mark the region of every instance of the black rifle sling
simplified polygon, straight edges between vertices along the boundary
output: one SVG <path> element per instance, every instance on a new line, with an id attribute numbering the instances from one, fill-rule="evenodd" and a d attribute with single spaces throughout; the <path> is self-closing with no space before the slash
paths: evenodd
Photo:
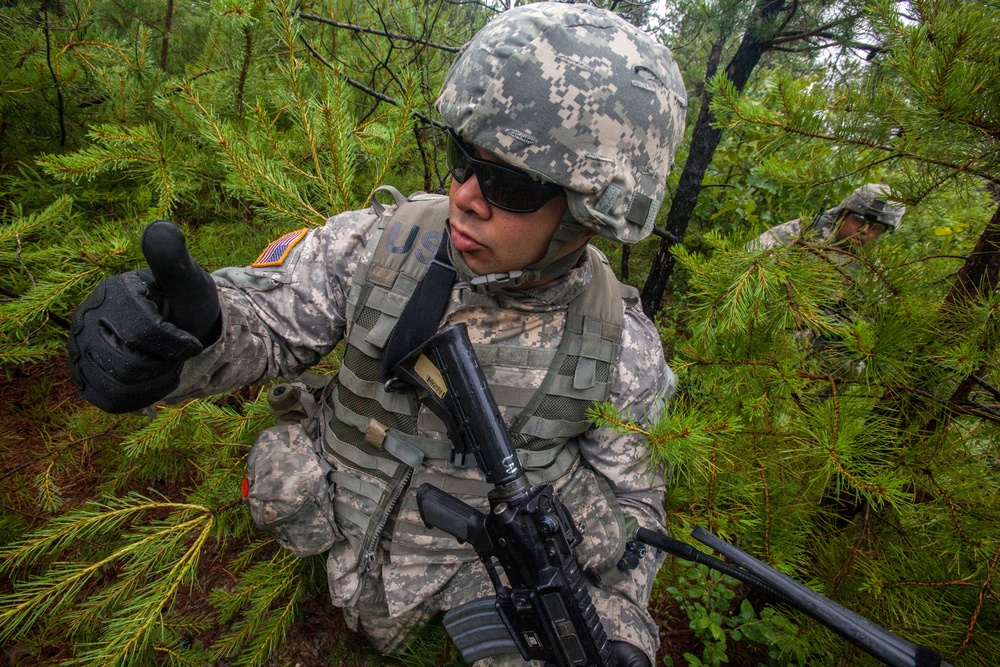
<path id="1" fill-rule="evenodd" d="M 455 279 L 456 273 L 448 257 L 447 238 L 443 238 L 429 268 L 417 284 L 410 299 L 405 306 L 387 341 L 382 360 L 382 379 L 389 391 L 399 391 L 407 386 L 405 382 L 396 378 L 391 371 L 395 365 L 411 352 L 421 346 L 435 334 L 444 315 Z"/>

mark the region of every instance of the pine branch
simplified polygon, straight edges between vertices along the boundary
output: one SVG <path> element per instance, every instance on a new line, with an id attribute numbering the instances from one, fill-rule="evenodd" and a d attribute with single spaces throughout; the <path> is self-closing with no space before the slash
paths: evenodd
<path id="1" fill-rule="evenodd" d="M 188 545 L 181 555 L 172 559 L 169 569 L 146 572 L 147 576 L 156 576 L 154 583 L 127 602 L 107 624 L 103 636 L 105 641 L 89 650 L 81 652 L 80 659 L 111 667 L 130 667 L 138 656 L 150 646 L 155 631 L 160 624 L 164 608 L 168 607 L 182 584 L 190 582 L 196 574 L 199 557 L 212 530 L 214 522 L 210 514 L 178 525 L 173 536 L 177 544 L 183 539 Z M 152 533 L 151 538 L 162 540 L 168 536 L 164 532 Z M 138 561 L 139 568 L 149 563 L 149 559 L 144 558 Z"/>
<path id="2" fill-rule="evenodd" d="M 984 581 L 980 588 L 979 592 L 978 601 L 969 620 L 967 630 L 961 644 L 954 652 L 951 656 L 951 660 L 955 660 L 961 655 L 972 640 L 979 616 L 981 612 L 987 596 L 991 589 L 991 581 L 994 573 L 1000 560 L 1000 550 L 999 548 L 987 566 L 987 573 Z"/>
<path id="3" fill-rule="evenodd" d="M 370 199 L 378 185 L 385 182 L 397 159 L 401 157 L 402 151 L 409 134 L 408 119 L 411 111 L 410 104 L 412 90 L 408 87 L 406 91 L 407 97 L 406 101 L 400 108 L 401 113 L 395 114 L 393 125 L 368 123 L 359 129 L 359 138 L 372 155 L 378 156 L 374 161 L 372 184 L 365 201 Z M 380 150 L 373 150 L 369 142 L 364 141 L 369 138 L 374 139 L 380 144 Z"/>
<path id="4" fill-rule="evenodd" d="M 931 482 L 937 489 L 941 497 L 944 498 L 948 508 L 957 533 L 962 541 L 968 543 L 969 539 L 962 527 L 953 498 L 951 498 L 947 491 L 939 482 L 935 477 L 930 469 L 924 469 L 924 474 L 929 478 Z"/>
<path id="5" fill-rule="evenodd" d="M 54 458 L 70 447 L 85 443 L 91 440 L 108 436 L 112 434 L 121 424 L 125 418 L 120 418 L 112 424 L 109 428 L 102 432 L 91 434 L 74 440 L 64 444 L 58 448 L 36 457 L 28 461 L 13 467 L 8 467 L 0 476 L 0 482 L 5 479 L 28 467 L 32 466 L 45 459 Z"/>
<path id="6" fill-rule="evenodd" d="M 988 149 L 975 154 L 963 162 L 955 162 L 907 151 L 901 151 L 892 145 L 845 135 L 839 135 L 809 130 L 774 118 L 765 118 L 747 113 L 744 107 L 737 102 L 736 91 L 729 85 L 720 85 L 715 92 L 715 99 L 727 101 L 726 109 L 741 121 L 750 124 L 774 128 L 786 133 L 812 139 L 875 150 L 890 154 L 892 160 L 906 159 L 937 166 L 976 176 L 992 183 L 1000 185 L 1000 176 L 975 168 L 976 164 L 986 162 L 988 157 L 996 154 L 996 149 Z"/>
<path id="7" fill-rule="evenodd" d="M 310 559 L 300 559 L 280 548 L 270 560 L 253 566 L 242 576 L 236 589 L 230 592 L 217 589 L 208 598 L 224 619 L 240 618 L 233 626 L 232 631 L 219 639 L 211 648 L 216 660 L 235 659 L 234 665 L 247 667 L 259 665 L 272 656 L 283 641 L 286 633 L 297 617 L 301 600 L 306 590 L 307 572 L 311 567 Z"/>
<path id="8" fill-rule="evenodd" d="M 297 17 L 307 20 L 317 22 L 352 31 L 365 34 L 370 34 L 395 39 L 399 39 L 411 43 L 431 47 L 443 51 L 451 53 L 458 53 L 461 47 L 455 47 L 437 43 L 408 35 L 387 31 L 378 30 L 361 26 L 339 22 L 323 17 L 303 12 L 298 12 Z"/>
<path id="9" fill-rule="evenodd" d="M 167 570 L 159 572 L 130 606 L 126 605 L 113 625 L 124 632 L 94 650 L 100 652 L 110 647 L 106 664 L 129 665 L 129 660 L 149 639 L 149 634 L 166 604 L 172 599 L 179 583 L 191 576 L 197 563 L 197 557 L 214 524 L 214 513 L 206 507 L 181 503 L 160 502 L 133 495 L 121 500 L 112 500 L 106 505 L 92 504 L 53 520 L 28 539 L 0 550 L 0 571 L 8 573 L 57 554 L 82 539 L 92 539 L 119 534 L 124 525 L 150 512 L 174 511 L 173 521 L 155 523 L 146 531 L 128 535 L 124 544 L 102 558 L 90 563 L 62 563 L 30 579 L 12 593 L 0 596 L 0 642 L 21 635 L 47 617 L 58 614 L 74 602 L 88 584 L 110 565 L 132 559 L 141 564 L 164 558 L 171 563 Z M 194 540 L 181 558 L 171 558 L 172 545 L 194 536 Z M 194 513 L 193 518 L 185 519 L 184 515 Z"/>
<path id="10" fill-rule="evenodd" d="M 611 403 L 597 403 L 588 409 L 587 418 L 599 428 L 608 428 L 619 434 L 636 436 L 640 441 L 649 444 L 650 459 L 645 463 L 651 468 L 680 475 L 705 454 L 705 449 L 720 437 L 734 433 L 740 426 L 739 419 L 715 421 L 706 413 L 693 409 L 665 414 L 655 423 L 643 428 Z"/>
<path id="11" fill-rule="evenodd" d="M 255 148 L 250 141 L 251 137 L 235 129 L 230 129 L 205 106 L 197 92 L 188 84 L 182 87 L 188 99 L 200 113 L 200 119 L 208 136 L 225 154 L 233 171 L 228 184 L 236 189 L 248 192 L 258 202 L 292 220 L 297 220 L 313 226 L 325 220 L 326 216 L 314 208 L 301 194 L 297 185 L 281 173 L 268 161 L 260 161 L 263 153 Z"/>
<path id="12" fill-rule="evenodd" d="M 388 103 L 394 106 L 401 107 L 399 102 L 385 94 L 374 90 L 353 78 L 347 75 L 343 75 L 345 81 L 350 85 L 380 101 Z M 318 52 L 304 36 L 300 36 L 301 41 L 305 44 L 308 49 L 323 65 L 336 72 L 339 71 Z M 433 119 L 418 111 L 411 109 L 408 112 L 423 122 L 443 129 L 447 129 L 447 124 Z"/>
<path id="13" fill-rule="evenodd" d="M 179 194 L 177 186 L 178 177 L 191 168 L 181 160 L 174 161 L 170 153 L 169 142 L 152 123 L 123 129 L 113 125 L 96 125 L 86 133 L 95 143 L 75 153 L 43 156 L 38 162 L 50 175 L 76 183 L 83 179 L 92 179 L 111 171 L 120 171 L 145 177 L 153 189 L 160 194 L 158 205 L 151 213 L 155 216 L 166 216 L 172 209 Z"/>
<path id="14" fill-rule="evenodd" d="M 154 454 L 155 450 L 171 445 L 178 430 L 189 424 L 190 420 L 186 411 L 196 402 L 192 400 L 177 406 L 168 407 L 159 411 L 156 418 L 142 428 L 125 438 L 121 446 L 123 454 L 127 457 L 133 459 L 140 459 L 148 457 Z"/>

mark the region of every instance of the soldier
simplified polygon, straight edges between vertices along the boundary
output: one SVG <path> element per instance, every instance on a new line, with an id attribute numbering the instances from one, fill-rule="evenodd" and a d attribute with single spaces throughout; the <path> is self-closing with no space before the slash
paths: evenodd
<path id="1" fill-rule="evenodd" d="M 837 206 L 822 213 L 804 231 L 798 218 L 773 227 L 761 235 L 750 246 L 754 248 L 763 249 L 789 243 L 810 233 L 815 235 L 814 240 L 819 243 L 865 245 L 887 232 L 893 232 L 899 229 L 905 208 L 902 204 L 892 200 L 889 188 L 882 184 L 867 184 L 858 188 Z"/>
<path id="2" fill-rule="evenodd" d="M 154 271 L 129 272 L 104 281 L 76 311 L 68 346 L 73 379 L 85 399 L 110 412 L 127 412 L 162 400 L 175 401 L 281 378 L 301 379 L 272 403 L 282 421 L 259 436 L 248 458 L 247 500 L 256 521 L 299 555 L 326 552 L 330 595 L 349 623 L 382 651 L 396 650 L 411 632 L 439 612 L 494 593 L 484 569 L 471 548 L 421 525 L 414 490 L 426 480 L 482 510 L 490 487 L 474 463 L 454 454 L 444 425 L 386 371 L 413 346 L 410 333 L 430 321 L 432 330 L 464 322 L 532 484 L 551 482 L 586 537 L 575 552 L 598 612 L 621 665 L 650 665 L 658 646 L 658 631 L 646 607 L 662 555 L 641 560 L 636 569 L 618 567 L 635 526 L 663 526 L 664 478 L 643 464 L 646 451 L 637 438 L 590 425 L 585 410 L 596 400 L 609 400 L 633 420 L 657 420 L 676 387 L 655 327 L 642 313 L 636 290 L 619 285 L 602 254 L 587 242 L 594 235 L 633 244 L 651 231 L 685 121 L 686 92 L 669 50 L 609 11 L 582 5 L 535 3 L 501 13 L 469 42 L 449 72 L 436 106 L 448 125 L 450 194 L 403 197 L 390 188 L 395 204 L 336 214 L 321 228 L 290 232 L 270 245 L 250 267 L 221 269 L 210 276 L 193 263 L 153 261 L 164 248 L 182 247 L 172 223 L 155 222 L 144 233 L 143 248 Z M 344 339 L 343 365 L 334 382 L 302 374 Z M 283 515 L 290 502 L 281 492 L 311 500 Z"/>

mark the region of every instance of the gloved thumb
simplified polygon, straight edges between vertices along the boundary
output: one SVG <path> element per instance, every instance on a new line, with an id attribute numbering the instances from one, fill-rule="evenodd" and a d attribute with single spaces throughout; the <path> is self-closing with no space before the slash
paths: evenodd
<path id="1" fill-rule="evenodd" d="M 183 233 L 178 226 L 168 220 L 156 220 L 148 225 L 142 235 L 141 244 L 142 250 L 154 278 L 165 299 L 165 305 L 162 314 L 166 320 L 199 339 L 205 347 L 215 342 L 220 333 L 221 313 L 217 289 L 213 280 L 197 263 L 188 251 Z"/>

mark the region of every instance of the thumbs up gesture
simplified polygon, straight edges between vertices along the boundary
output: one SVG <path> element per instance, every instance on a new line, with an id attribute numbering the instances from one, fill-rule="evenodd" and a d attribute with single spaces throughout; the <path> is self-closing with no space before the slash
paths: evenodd
<path id="1" fill-rule="evenodd" d="M 75 310 L 67 343 L 71 376 L 82 398 L 107 412 L 124 413 L 145 407 L 164 397 L 177 387 L 183 363 L 217 340 L 221 332 L 221 313 L 217 290 L 212 279 L 188 253 L 183 233 L 173 222 L 158 220 L 149 225 L 143 233 L 142 249 L 150 269 L 123 273 L 104 280 Z"/>

